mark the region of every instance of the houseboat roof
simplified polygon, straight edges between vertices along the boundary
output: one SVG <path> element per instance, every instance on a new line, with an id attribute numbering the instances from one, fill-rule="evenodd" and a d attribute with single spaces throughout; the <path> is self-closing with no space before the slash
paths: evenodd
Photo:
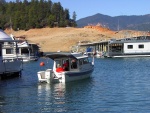
<path id="1" fill-rule="evenodd" d="M 3 40 L 1 41 L 7 40 L 11 40 L 13 39 L 2 30 L 0 28 L 0 41 Z"/>
<path id="2" fill-rule="evenodd" d="M 83 55 L 80 53 L 66 53 L 62 52 L 59 52 L 55 53 L 47 54 L 46 57 L 48 57 L 52 59 L 52 60 L 57 59 L 66 58 L 70 58 L 79 59 L 89 57 L 85 55 Z"/>
<path id="3" fill-rule="evenodd" d="M 121 43 L 119 44 L 124 43 L 134 43 L 138 42 L 136 43 L 141 42 L 150 42 L 150 36 L 140 36 L 136 37 L 125 38 L 119 39 L 113 39 L 101 41 L 89 43 L 80 43 L 77 45 L 82 46 L 95 46 L 97 44 L 107 44 L 107 43 L 111 44 L 116 43 Z"/>
<path id="4" fill-rule="evenodd" d="M 20 40 L 14 40 L 7 34 L 2 30 L 0 28 L 0 42 L 20 42 Z"/>
<path id="5" fill-rule="evenodd" d="M 137 37 L 127 38 L 119 39 L 115 40 L 117 39 L 113 39 L 109 40 L 109 43 L 134 43 L 138 42 L 136 43 L 141 42 L 150 42 L 150 36 L 141 36 Z"/>

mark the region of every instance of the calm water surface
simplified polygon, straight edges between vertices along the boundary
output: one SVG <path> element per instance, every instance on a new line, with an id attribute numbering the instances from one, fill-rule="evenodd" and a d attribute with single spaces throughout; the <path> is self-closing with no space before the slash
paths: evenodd
<path id="1" fill-rule="evenodd" d="M 95 59 L 95 69 L 90 79 L 83 80 L 75 82 L 64 84 L 61 83 L 55 84 L 38 83 L 37 75 L 37 71 L 44 70 L 50 66 L 52 68 L 52 60 L 42 59 L 42 57 L 39 61 L 35 62 L 24 63 L 24 69 L 22 73 L 22 78 L 16 78 L 3 81 L 0 81 L 0 113 L 51 113 L 55 112 L 64 113 L 64 112 L 71 113 L 150 113 L 150 58 L 132 58 L 110 59 Z M 44 67 L 40 67 L 39 64 L 42 61 L 44 61 L 46 65 Z"/>

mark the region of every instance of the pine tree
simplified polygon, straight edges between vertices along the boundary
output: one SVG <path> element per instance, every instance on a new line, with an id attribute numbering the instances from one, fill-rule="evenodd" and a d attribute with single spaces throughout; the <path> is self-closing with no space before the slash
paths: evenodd
<path id="1" fill-rule="evenodd" d="M 47 1 L 43 0 L 32 0 L 29 2 L 26 0 L 16 0 L 15 2 L 11 2 L 11 1 L 8 3 L 4 1 L 6 0 L 1 0 L 0 3 L 0 26 L 4 28 L 5 27 L 10 27 L 10 17 L 11 19 L 11 24 L 14 30 L 18 30 L 18 28 L 20 29 L 27 30 L 33 28 L 42 28 L 47 26 L 52 27 L 61 27 L 72 26 L 73 21 L 74 20 L 70 19 L 69 10 L 62 7 L 60 2 L 56 3 L 54 3 L 50 0 Z"/>
<path id="2" fill-rule="evenodd" d="M 74 10 L 72 18 L 75 22 L 76 20 L 76 16 L 77 18 L 76 12 Z"/>
<path id="3" fill-rule="evenodd" d="M 77 26 L 76 22 L 76 18 L 77 16 L 75 10 L 73 13 L 72 20 L 73 18 L 72 26 L 75 27 Z"/>

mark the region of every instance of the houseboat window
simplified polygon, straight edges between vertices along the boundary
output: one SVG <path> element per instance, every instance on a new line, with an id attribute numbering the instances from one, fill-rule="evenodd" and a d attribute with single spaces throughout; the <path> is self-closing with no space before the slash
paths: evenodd
<path id="1" fill-rule="evenodd" d="M 26 48 L 22 48 L 21 51 L 22 54 L 27 53 L 29 53 L 29 50 Z"/>
<path id="2" fill-rule="evenodd" d="M 142 44 L 138 46 L 140 49 L 144 48 L 144 45 Z"/>
<path id="3" fill-rule="evenodd" d="M 12 49 L 6 49 L 6 54 L 12 54 Z"/>
<path id="4" fill-rule="evenodd" d="M 77 60 L 76 59 L 72 59 L 71 62 L 71 68 L 73 69 L 77 69 Z"/>
<path id="5" fill-rule="evenodd" d="M 128 45 L 128 47 L 127 45 L 128 49 L 133 49 L 133 45 Z"/>
<path id="6" fill-rule="evenodd" d="M 16 51 L 17 55 L 19 52 L 19 48 L 17 48 Z"/>
<path id="7" fill-rule="evenodd" d="M 83 60 L 83 64 L 87 64 L 89 62 L 88 58 L 84 58 Z"/>

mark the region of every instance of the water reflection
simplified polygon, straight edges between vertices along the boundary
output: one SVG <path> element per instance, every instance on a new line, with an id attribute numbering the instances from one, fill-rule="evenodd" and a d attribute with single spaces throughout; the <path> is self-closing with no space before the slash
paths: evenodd
<path id="1" fill-rule="evenodd" d="M 5 99 L 4 97 L 0 96 L 0 107 L 2 107 L 6 104 Z"/>
<path id="2" fill-rule="evenodd" d="M 45 83 L 43 84 L 44 83 L 38 85 L 38 95 L 39 97 L 43 97 L 44 95 L 45 99 L 45 100 L 52 96 L 54 96 L 54 99 L 59 99 L 64 97 L 65 89 L 65 84 L 61 83 L 55 84 L 47 84 Z"/>
<path id="3" fill-rule="evenodd" d="M 56 111 L 57 109 L 57 112 L 59 107 L 58 105 L 66 103 L 63 101 L 64 95 L 65 85 L 61 84 L 42 84 L 44 83 L 38 85 L 38 102 L 39 106 L 42 106 L 41 111 L 41 112 Z M 64 110 L 59 109 L 62 111 Z"/>
<path id="4" fill-rule="evenodd" d="M 92 79 L 86 79 L 88 80 L 75 82 L 65 84 L 61 83 L 53 84 L 47 84 L 43 83 L 38 85 L 38 94 L 39 106 L 41 106 L 41 112 L 64 112 L 78 110 L 81 102 L 82 103 L 85 104 L 87 99 L 88 94 L 90 91 L 90 85 L 91 87 L 92 89 L 91 81 L 92 83 Z M 78 103 L 76 106 L 75 103 Z"/>
<path id="5" fill-rule="evenodd" d="M 135 113 L 149 113 L 150 109 L 150 70 L 149 72 L 150 66 L 150 58 L 133 58 L 135 59 L 129 58 L 131 59 L 95 59 L 95 69 L 92 75 L 92 78 L 80 81 L 63 84 L 62 83 L 54 84 L 38 83 L 37 75 L 37 71 L 39 71 L 39 65 L 40 59 L 38 62 L 28 63 L 24 64 L 24 70 L 21 78 L 4 81 L 0 81 L 0 113 L 52 113 L 56 112 L 67 113 L 69 112 L 80 113 L 126 113 L 130 112 Z M 46 68 L 45 66 L 41 68 Z"/>

